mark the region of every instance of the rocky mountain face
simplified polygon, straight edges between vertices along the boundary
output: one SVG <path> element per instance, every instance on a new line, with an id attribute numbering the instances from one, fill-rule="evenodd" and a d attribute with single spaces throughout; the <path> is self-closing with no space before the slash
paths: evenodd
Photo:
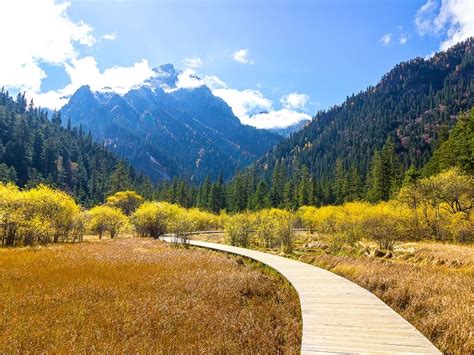
<path id="1" fill-rule="evenodd" d="M 93 92 L 88 85 L 79 88 L 69 101 L 61 110 L 64 122 L 70 121 L 73 126 L 82 125 L 84 131 L 91 131 L 94 139 L 128 160 L 137 169 L 144 172 L 156 181 L 170 179 L 176 176 L 186 177 L 193 181 L 201 181 L 208 174 L 215 178 L 221 171 L 226 178 L 232 176 L 235 171 L 242 168 L 267 151 L 280 140 L 280 136 L 272 132 L 241 124 L 228 105 L 221 99 L 213 95 L 209 88 L 204 85 L 193 89 L 176 89 L 176 83 L 181 72 L 175 69 L 170 63 L 154 69 L 156 75 L 141 86 L 122 95 L 107 91 Z"/>

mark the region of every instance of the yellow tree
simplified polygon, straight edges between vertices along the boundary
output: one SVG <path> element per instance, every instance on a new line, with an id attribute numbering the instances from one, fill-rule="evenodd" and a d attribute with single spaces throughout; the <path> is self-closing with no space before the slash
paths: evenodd
<path id="1" fill-rule="evenodd" d="M 166 233 L 169 232 L 171 224 L 176 220 L 183 209 L 179 206 L 164 202 L 145 202 L 135 211 L 131 217 L 131 221 L 136 231 L 142 236 L 147 236 L 157 238 Z"/>
<path id="2" fill-rule="evenodd" d="M 143 202 L 143 197 L 134 191 L 128 190 L 126 191 L 120 191 L 106 198 L 106 203 L 107 205 L 121 209 L 125 215 L 130 216 Z"/>
<path id="3" fill-rule="evenodd" d="M 89 212 L 89 217 L 88 226 L 89 230 L 93 232 L 98 234 L 100 239 L 101 239 L 104 233 L 108 232 L 111 238 L 114 238 L 124 229 L 128 222 L 128 218 L 119 209 L 105 205 L 93 207 Z"/>

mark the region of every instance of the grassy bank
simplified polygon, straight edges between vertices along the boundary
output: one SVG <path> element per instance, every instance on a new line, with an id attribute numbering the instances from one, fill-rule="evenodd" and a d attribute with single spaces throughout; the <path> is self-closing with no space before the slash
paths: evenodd
<path id="1" fill-rule="evenodd" d="M 202 250 L 184 250 L 149 239 L 136 238 L 102 241 L 90 241 L 76 245 L 61 245 L 39 248 L 0 249 L 0 352 L 49 352 L 54 353 L 75 352 L 108 352 L 177 353 L 204 352 L 240 353 L 246 350 L 262 353 L 296 352 L 300 344 L 300 319 L 298 298 L 294 290 L 277 277 L 237 258 Z"/>

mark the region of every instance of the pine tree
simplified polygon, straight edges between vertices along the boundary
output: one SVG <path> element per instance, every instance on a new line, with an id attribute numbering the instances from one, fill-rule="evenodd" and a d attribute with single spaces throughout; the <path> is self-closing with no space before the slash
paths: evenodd
<path id="1" fill-rule="evenodd" d="M 283 204 L 284 208 L 292 210 L 296 208 L 297 203 L 297 199 L 294 192 L 294 185 L 292 181 L 290 180 L 285 184 L 284 193 Z"/>
<path id="2" fill-rule="evenodd" d="M 309 205 L 310 200 L 311 188 L 311 183 L 309 175 L 308 168 L 304 165 L 300 170 L 300 179 L 297 190 L 297 207 L 302 206 Z"/>
<path id="3" fill-rule="evenodd" d="M 375 153 L 372 162 L 368 179 L 369 183 L 369 189 L 367 195 L 368 200 L 374 202 L 381 201 L 387 201 L 399 188 L 401 184 L 400 178 L 401 172 L 401 168 L 398 156 L 396 155 L 395 146 L 392 139 L 388 138 L 384 146 L 381 151 Z"/>
<path id="4" fill-rule="evenodd" d="M 127 167 L 124 162 L 119 162 L 110 177 L 108 194 L 110 195 L 115 193 L 119 191 L 123 191 L 131 189 L 131 184 L 129 171 Z"/>
<path id="5" fill-rule="evenodd" d="M 342 160 L 337 158 L 336 163 L 335 172 L 334 189 L 334 193 L 337 204 L 342 204 L 346 199 L 348 193 L 347 188 L 347 179 Z"/>
<path id="6" fill-rule="evenodd" d="M 249 202 L 249 209 L 254 210 L 259 210 L 264 208 L 268 208 L 270 204 L 269 199 L 268 188 L 265 182 L 264 181 L 260 181 L 255 192 L 252 196 Z"/>
<path id="7" fill-rule="evenodd" d="M 209 175 L 207 175 L 204 181 L 201 185 L 199 189 L 197 205 L 198 208 L 204 209 L 208 209 L 209 207 L 209 198 L 211 190 L 211 180 Z"/>
<path id="8" fill-rule="evenodd" d="M 347 196 L 346 201 L 354 201 L 362 199 L 363 195 L 363 188 L 362 181 L 356 166 L 357 165 L 353 164 L 349 173 L 347 181 Z"/>
<path id="9" fill-rule="evenodd" d="M 222 173 L 220 173 L 215 183 L 212 185 L 209 196 L 209 202 L 208 200 L 209 205 L 208 207 L 211 212 L 218 213 L 225 208 L 226 200 L 224 183 Z"/>

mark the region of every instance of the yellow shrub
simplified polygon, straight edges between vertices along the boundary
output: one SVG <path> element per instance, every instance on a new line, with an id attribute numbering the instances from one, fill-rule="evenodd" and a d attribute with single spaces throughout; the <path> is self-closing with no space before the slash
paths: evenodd
<path id="1" fill-rule="evenodd" d="M 127 190 L 129 191 L 120 191 L 106 198 L 106 204 L 120 209 L 124 214 L 128 216 L 132 214 L 139 206 L 143 201 L 143 197 L 134 191 Z"/>
<path id="2" fill-rule="evenodd" d="M 128 218 L 117 208 L 112 207 L 105 205 L 93 207 L 89 212 L 89 216 L 88 227 L 90 231 L 99 235 L 100 239 L 106 231 L 107 231 L 112 239 L 116 237 L 126 226 L 128 222 Z"/>
<path id="3" fill-rule="evenodd" d="M 363 217 L 362 226 L 365 236 L 378 244 L 381 249 L 392 250 L 395 245 L 404 240 L 408 240 L 412 233 L 410 219 L 410 215 L 408 210 L 402 206 L 391 203 L 380 203 L 369 208 Z"/>
<path id="4" fill-rule="evenodd" d="M 185 209 L 177 205 L 175 205 L 165 202 L 145 202 L 134 212 L 131 218 L 132 223 L 136 231 L 142 236 L 147 236 L 157 238 L 164 234 L 169 232 L 170 228 L 179 216 Z"/>
<path id="5" fill-rule="evenodd" d="M 291 212 L 287 210 L 275 209 L 271 209 L 270 212 L 271 219 L 274 221 L 274 225 L 275 233 L 277 239 L 282 247 L 284 253 L 292 253 L 293 249 L 293 235 L 291 230 L 293 226 L 295 219 L 295 215 Z"/>
<path id="6" fill-rule="evenodd" d="M 231 245 L 238 246 L 247 247 L 250 243 L 253 230 L 254 226 L 254 217 L 251 213 L 247 212 L 242 212 L 229 217 L 226 222 L 225 227 L 225 231 L 227 240 Z"/>
<path id="7" fill-rule="evenodd" d="M 2 226 L 0 234 L 3 245 L 30 245 L 38 243 L 44 244 L 54 242 L 81 239 L 83 234 L 82 223 L 82 216 L 80 208 L 70 196 L 64 192 L 41 185 L 27 191 L 20 191 L 16 186 L 0 184 L 0 222 Z"/>
<path id="8" fill-rule="evenodd" d="M 203 231 L 210 230 L 215 230 L 219 228 L 219 216 L 205 211 L 200 210 L 197 208 L 193 208 L 191 209 L 185 210 L 187 215 L 189 215 L 191 219 L 193 219 L 195 225 L 194 226 L 195 230 Z"/>
<path id="9" fill-rule="evenodd" d="M 19 191 L 18 187 L 12 184 L 6 184 L 0 183 L 0 233 L 1 245 L 13 246 L 20 243 L 18 234 L 18 230 L 24 222 L 24 219 L 22 213 L 22 209 L 24 204 L 23 199 L 23 194 Z"/>

